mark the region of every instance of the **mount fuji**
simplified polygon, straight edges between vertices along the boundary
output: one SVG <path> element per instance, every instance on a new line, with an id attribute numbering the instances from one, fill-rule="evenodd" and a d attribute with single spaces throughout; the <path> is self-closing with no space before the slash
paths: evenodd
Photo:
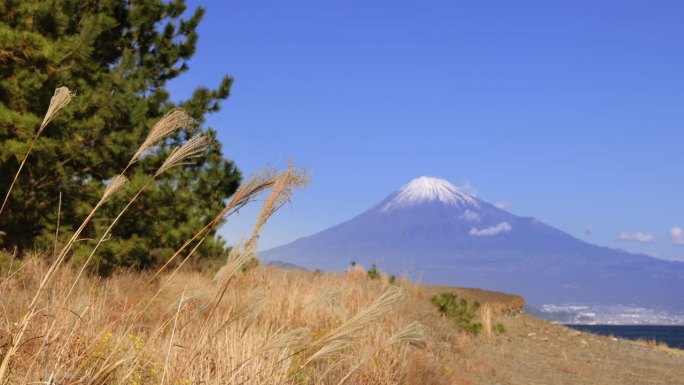
<path id="1" fill-rule="evenodd" d="M 466 193 L 444 179 L 421 177 L 412 181 L 369 210 L 347 221 L 318 233 L 261 253 L 263 258 L 288 262 L 309 268 L 337 271 L 344 270 L 353 260 L 367 267 L 374 263 L 387 274 L 405 275 L 424 283 L 480 288 L 522 294 L 531 305 L 564 304 L 600 306 L 633 306 L 684 314 L 684 263 L 661 260 L 647 256 L 589 244 L 531 217 L 519 217 Z"/>

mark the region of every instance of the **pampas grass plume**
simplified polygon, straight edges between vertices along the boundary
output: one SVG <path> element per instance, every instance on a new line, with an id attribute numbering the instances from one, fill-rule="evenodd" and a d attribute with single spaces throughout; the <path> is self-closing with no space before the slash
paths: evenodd
<path id="1" fill-rule="evenodd" d="M 52 97 L 47 111 L 41 124 L 39 130 L 39 134 L 56 115 L 58 111 L 64 107 L 70 102 L 74 95 L 68 88 L 63 86 L 56 89 Z"/>
<path id="2" fill-rule="evenodd" d="M 190 139 L 180 147 L 175 148 L 155 174 L 155 177 L 172 168 L 185 164 L 188 159 L 200 157 L 208 148 L 216 146 L 215 141 L 210 135 L 199 135 Z"/>
<path id="3" fill-rule="evenodd" d="M 101 198 L 100 203 L 103 203 L 109 199 L 120 190 L 124 187 L 128 180 L 124 175 L 117 175 L 112 178 L 110 182 L 105 189 Z"/>
<path id="4" fill-rule="evenodd" d="M 395 304 L 406 297 L 406 292 L 401 288 L 394 286 L 389 286 L 384 292 L 369 305 L 343 324 L 326 336 L 319 340 L 319 343 L 324 345 L 306 361 L 305 365 L 314 360 L 324 356 L 328 356 L 349 347 L 354 339 L 354 335 L 367 327 L 375 321 L 382 315 L 390 311 Z"/>
<path id="5" fill-rule="evenodd" d="M 139 159 L 143 152 L 151 148 L 154 144 L 170 135 L 180 129 L 184 129 L 188 130 L 194 126 L 194 121 L 183 109 L 172 109 L 159 120 L 152 129 L 144 141 L 133 156 L 129 164 L 133 163 Z"/>

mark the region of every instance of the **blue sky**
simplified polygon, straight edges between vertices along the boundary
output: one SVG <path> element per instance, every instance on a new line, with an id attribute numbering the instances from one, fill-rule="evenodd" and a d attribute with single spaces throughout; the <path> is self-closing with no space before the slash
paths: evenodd
<path id="1" fill-rule="evenodd" d="M 234 160 L 245 176 L 265 166 L 285 167 L 289 159 L 310 172 L 313 183 L 279 212 L 261 236 L 261 248 L 269 248 L 314 233 L 359 214 L 414 178 L 423 175 L 442 177 L 477 192 L 478 197 L 494 203 L 507 203 L 510 213 L 534 217 L 589 242 L 684 261 L 684 245 L 677 245 L 671 231 L 684 226 L 684 49 L 683 1 L 648 1 L 291 1 L 217 1 L 201 3 L 208 11 L 200 26 L 197 53 L 189 63 L 190 70 L 169 86 L 173 99 L 186 99 L 197 85 L 215 86 L 226 73 L 236 78 L 231 96 L 220 112 L 209 116 L 208 124 L 218 130 L 225 156 Z M 245 210 L 220 231 L 225 238 L 235 242 L 248 234 L 255 210 Z M 189 1 L 190 9 L 201 2 Z"/>

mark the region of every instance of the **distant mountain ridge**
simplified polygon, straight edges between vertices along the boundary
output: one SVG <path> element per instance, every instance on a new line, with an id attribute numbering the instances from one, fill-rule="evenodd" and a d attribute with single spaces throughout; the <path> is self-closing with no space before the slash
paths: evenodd
<path id="1" fill-rule="evenodd" d="M 472 287 L 522 294 L 531 305 L 554 304 L 624 305 L 663 309 L 684 313 L 684 263 L 661 260 L 647 256 L 589 244 L 533 218 L 516 216 L 470 195 L 443 179 L 420 176 L 367 211 L 349 220 L 313 235 L 263 252 L 263 258 L 290 262 L 304 267 L 328 270 L 344 270 L 352 260 L 367 266 L 375 262 L 380 269 L 393 274 L 406 274 L 425 283 Z"/>

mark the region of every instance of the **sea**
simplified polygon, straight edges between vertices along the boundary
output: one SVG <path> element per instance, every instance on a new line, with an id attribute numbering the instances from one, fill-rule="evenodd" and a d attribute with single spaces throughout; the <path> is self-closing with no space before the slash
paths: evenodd
<path id="1" fill-rule="evenodd" d="M 597 325 L 575 324 L 566 324 L 564 325 L 582 331 L 589 332 L 601 335 L 611 335 L 617 338 L 621 338 L 635 340 L 640 339 L 649 340 L 653 340 L 664 343 L 673 348 L 684 349 L 684 325 Z"/>

